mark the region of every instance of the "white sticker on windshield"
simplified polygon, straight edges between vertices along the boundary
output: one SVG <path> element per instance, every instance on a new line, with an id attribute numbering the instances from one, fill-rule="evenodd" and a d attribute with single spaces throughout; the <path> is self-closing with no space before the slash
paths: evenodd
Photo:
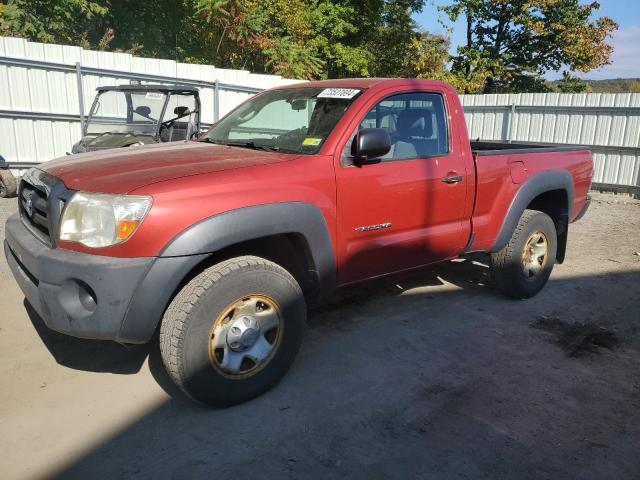
<path id="1" fill-rule="evenodd" d="M 317 95 L 317 98 L 332 98 L 349 99 L 353 97 L 361 91 L 357 89 L 337 88 L 325 88 L 321 93 Z"/>
<path id="2" fill-rule="evenodd" d="M 163 94 L 156 92 L 147 92 L 145 96 L 145 98 L 153 100 L 162 100 L 163 98 Z"/>

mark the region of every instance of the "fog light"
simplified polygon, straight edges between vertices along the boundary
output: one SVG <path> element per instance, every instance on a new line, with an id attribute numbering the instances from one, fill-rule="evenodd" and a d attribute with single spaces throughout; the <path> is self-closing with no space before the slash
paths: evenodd
<path id="1" fill-rule="evenodd" d="M 91 312 L 95 311 L 97 307 L 97 301 L 95 293 L 87 284 L 81 281 L 78 281 L 78 294 L 79 300 L 82 306 L 87 310 Z"/>
<path id="2" fill-rule="evenodd" d="M 90 316 L 97 310 L 97 297 L 91 286 L 80 280 L 75 279 L 66 281 L 62 286 L 58 295 L 59 302 L 62 307 L 71 318 L 78 319 L 82 319 Z"/>

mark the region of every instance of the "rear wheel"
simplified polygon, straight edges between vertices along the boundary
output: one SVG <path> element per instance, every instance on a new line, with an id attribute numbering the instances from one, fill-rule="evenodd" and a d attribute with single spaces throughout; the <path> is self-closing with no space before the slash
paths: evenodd
<path id="1" fill-rule="evenodd" d="M 554 266 L 557 248 L 557 235 L 553 220 L 545 213 L 534 210 L 525 210 L 508 244 L 501 251 L 491 254 L 490 267 L 495 286 L 502 293 L 514 298 L 529 298 L 537 294 L 546 284 Z"/>
<path id="2" fill-rule="evenodd" d="M 4 198 L 8 197 L 12 197 L 16 194 L 17 190 L 17 183 L 15 178 L 10 170 L 0 169 L 0 197 Z"/>
<path id="3" fill-rule="evenodd" d="M 306 308 L 303 295 L 295 279 L 285 270 L 276 264 L 258 257 L 244 256 L 222 262 L 207 269 L 190 281 L 176 296 L 165 313 L 160 330 L 160 349 L 166 369 L 176 384 L 191 398 L 206 405 L 225 406 L 236 404 L 256 396 L 271 388 L 284 375 L 294 359 L 302 341 L 306 323 Z"/>

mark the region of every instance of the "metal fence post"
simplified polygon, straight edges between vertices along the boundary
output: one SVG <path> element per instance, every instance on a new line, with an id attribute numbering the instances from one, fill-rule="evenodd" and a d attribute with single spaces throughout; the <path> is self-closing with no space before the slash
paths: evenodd
<path id="1" fill-rule="evenodd" d="M 513 126 L 515 119 L 516 106 L 514 102 L 513 104 L 512 102 L 509 115 L 509 122 L 508 126 L 507 139 L 508 143 L 511 143 L 513 138 L 512 134 L 513 130 Z"/>
<path id="2" fill-rule="evenodd" d="M 76 74 L 78 95 L 78 99 L 80 119 L 81 135 L 83 137 L 85 130 L 85 121 L 84 98 L 83 90 L 82 71 L 81 62 L 76 62 Z"/>
<path id="3" fill-rule="evenodd" d="M 214 123 L 218 122 L 219 118 L 219 81 L 217 78 L 214 82 Z"/>

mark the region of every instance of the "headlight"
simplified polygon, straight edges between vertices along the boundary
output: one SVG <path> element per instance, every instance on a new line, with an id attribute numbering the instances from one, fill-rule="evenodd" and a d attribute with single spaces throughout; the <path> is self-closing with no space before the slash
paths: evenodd
<path id="1" fill-rule="evenodd" d="M 59 238 L 63 241 L 78 242 L 86 246 L 96 248 L 109 246 L 123 242 L 130 238 L 144 218 L 149 210 L 152 200 L 150 196 L 116 195 L 76 192 L 67 204 L 62 215 Z"/>

